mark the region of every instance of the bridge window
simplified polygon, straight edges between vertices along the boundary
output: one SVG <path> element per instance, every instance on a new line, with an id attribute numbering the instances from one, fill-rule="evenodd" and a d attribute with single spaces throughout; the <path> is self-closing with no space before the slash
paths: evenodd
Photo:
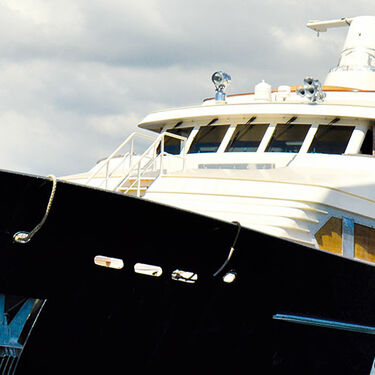
<path id="1" fill-rule="evenodd" d="M 360 151 L 361 154 L 365 154 L 372 155 L 373 151 L 373 132 L 372 128 L 367 130 L 365 137 L 361 146 Z"/>
<path id="2" fill-rule="evenodd" d="M 265 151 L 268 152 L 285 152 L 298 153 L 302 145 L 308 131 L 311 125 L 278 124 L 267 147 Z"/>
<path id="3" fill-rule="evenodd" d="M 325 125 L 319 125 L 318 129 L 308 151 L 310 153 L 319 153 L 336 154 L 340 154 L 344 153 L 355 126 Z"/>
<path id="4" fill-rule="evenodd" d="M 170 154 L 180 154 L 182 150 L 183 144 L 184 143 L 182 140 L 166 136 L 164 142 L 164 151 Z M 194 127 L 187 127 L 189 128 L 168 129 L 167 132 L 188 138 L 193 128 Z"/>
<path id="5" fill-rule="evenodd" d="M 258 124 L 256 125 L 237 125 L 236 129 L 225 151 L 228 152 L 256 152 L 269 124 Z"/>
<path id="6" fill-rule="evenodd" d="M 226 132 L 229 126 L 228 125 L 216 126 L 205 126 L 200 128 L 192 143 L 188 153 L 202 153 L 215 152 L 217 151 Z"/>

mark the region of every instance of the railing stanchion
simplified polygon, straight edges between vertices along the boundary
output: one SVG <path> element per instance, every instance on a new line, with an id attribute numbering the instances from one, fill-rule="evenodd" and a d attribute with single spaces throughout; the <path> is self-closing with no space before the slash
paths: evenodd
<path id="1" fill-rule="evenodd" d="M 182 163 L 183 171 L 185 167 L 186 151 L 185 147 L 187 138 L 171 133 L 166 132 L 161 134 L 156 138 L 137 133 L 134 133 L 130 136 L 104 161 L 102 165 L 87 178 L 86 183 L 87 185 L 95 176 L 101 180 L 100 185 L 105 181 L 105 188 L 108 188 L 110 179 L 113 177 L 115 172 L 122 166 L 123 170 L 120 169 L 120 179 L 111 190 L 116 191 L 122 190 L 125 194 L 136 187 L 136 195 L 140 198 L 142 186 L 142 178 L 149 172 L 158 175 L 163 175 L 164 165 L 166 161 L 165 156 L 174 157 L 178 159 L 182 159 Z M 134 157 L 134 139 L 136 135 L 144 138 L 151 139 L 153 142 L 140 157 Z M 177 139 L 184 143 L 179 155 L 173 155 L 165 152 L 165 137 L 169 137 Z M 110 163 L 125 146 L 129 147 L 130 151 L 124 155 L 118 164 L 110 168 Z M 105 167 L 104 180 L 99 174 Z"/>

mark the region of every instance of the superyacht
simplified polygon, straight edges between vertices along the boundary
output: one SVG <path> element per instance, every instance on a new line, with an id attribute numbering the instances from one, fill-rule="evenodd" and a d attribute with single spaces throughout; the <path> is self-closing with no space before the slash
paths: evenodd
<path id="1" fill-rule="evenodd" d="M 266 81 L 258 82 L 251 93 L 227 94 L 231 76 L 223 71 L 213 73 L 214 96 L 195 106 L 164 110 L 147 115 L 138 126 L 143 131 L 133 133 L 109 156 L 84 173 L 56 178 L 0 171 L 1 208 L 0 221 L 0 374 L 104 373 L 161 371 L 165 373 L 215 371 L 246 371 L 261 374 L 375 374 L 375 54 L 375 16 L 362 16 L 328 21 L 310 21 L 307 26 L 319 34 L 333 27 L 347 27 L 348 32 L 337 66 L 330 70 L 324 82 L 307 75 L 294 84 L 272 88 Z M 147 145 L 144 152 L 137 154 L 137 141 Z"/>

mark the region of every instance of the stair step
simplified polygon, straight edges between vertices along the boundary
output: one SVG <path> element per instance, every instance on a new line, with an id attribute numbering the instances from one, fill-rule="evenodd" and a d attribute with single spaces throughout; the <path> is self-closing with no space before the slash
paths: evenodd
<path id="1" fill-rule="evenodd" d="M 128 195 L 131 195 L 136 196 L 138 191 L 138 185 L 137 178 L 130 177 L 120 188 L 119 191 L 124 193 Z M 148 187 L 154 182 L 155 178 L 142 178 L 139 184 L 139 188 L 140 196 L 144 195 Z"/>
<path id="2" fill-rule="evenodd" d="M 137 188 L 138 183 L 136 181 L 138 180 L 135 178 L 130 178 L 121 186 L 120 190 L 122 190 L 131 186 L 133 187 L 131 188 Z M 140 187 L 143 188 L 148 188 L 152 183 L 155 179 L 153 178 L 146 178 L 140 180 Z"/>
<path id="3" fill-rule="evenodd" d="M 119 190 L 123 193 L 127 195 L 133 196 L 137 196 L 137 189 L 133 189 L 133 188 L 125 192 L 125 190 Z M 147 189 L 140 189 L 140 195 L 138 196 L 142 197 L 145 193 Z"/>

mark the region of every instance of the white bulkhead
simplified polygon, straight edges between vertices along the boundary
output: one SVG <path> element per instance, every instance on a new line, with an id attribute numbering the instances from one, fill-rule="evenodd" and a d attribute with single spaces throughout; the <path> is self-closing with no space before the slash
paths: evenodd
<path id="1" fill-rule="evenodd" d="M 325 32 L 329 27 L 350 26 L 338 66 L 330 71 L 323 87 L 317 79 L 308 77 L 294 85 L 283 85 L 274 90 L 264 81 L 256 85 L 254 93 L 226 95 L 225 90 L 231 77 L 222 71 L 214 74 L 215 96 L 196 106 L 171 109 L 152 113 L 145 117 L 139 126 L 149 131 L 149 135 L 134 133 L 108 158 L 100 162 L 88 173 L 65 177 L 70 181 L 129 194 L 227 221 L 236 221 L 245 227 L 336 254 L 375 264 L 375 149 L 374 142 L 375 106 L 375 17 L 368 16 L 327 21 L 310 21 L 307 26 L 318 32 Z M 137 137 L 148 138 L 149 146 L 143 154 L 135 155 L 134 141 Z M 226 85 L 219 86 L 222 77 L 226 78 Z"/>
<path id="2" fill-rule="evenodd" d="M 350 87 L 365 90 L 371 90 L 375 89 L 375 52 L 374 48 L 375 44 L 375 17 L 371 16 L 363 16 L 350 19 L 342 19 L 340 24 L 336 24 L 328 27 L 335 27 L 344 25 L 348 25 L 349 29 L 339 61 L 337 66 L 330 71 L 324 84 L 326 85 Z"/>

